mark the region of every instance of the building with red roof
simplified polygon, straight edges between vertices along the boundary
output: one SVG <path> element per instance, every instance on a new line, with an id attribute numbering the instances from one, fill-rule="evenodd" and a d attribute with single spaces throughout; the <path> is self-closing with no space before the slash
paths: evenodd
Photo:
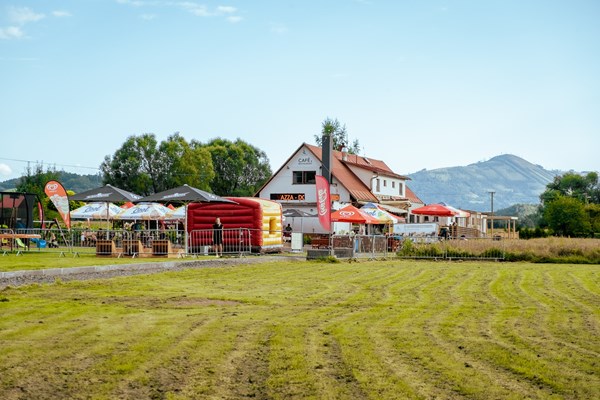
<path id="1" fill-rule="evenodd" d="M 359 207 L 366 203 L 375 203 L 388 211 L 400 216 L 406 216 L 410 209 L 419 207 L 425 204 L 408 187 L 406 183 L 410 178 L 392 171 L 384 161 L 341 151 L 333 150 L 331 156 L 331 196 L 336 210 L 349 203 Z M 301 226 L 293 226 L 294 230 L 300 230 L 305 233 L 323 232 L 316 218 L 316 202 L 315 175 L 322 175 L 323 163 L 322 147 L 303 143 L 284 163 L 261 188 L 255 196 L 281 202 L 284 214 L 294 215 L 293 219 L 294 225 L 298 225 L 295 218 L 302 218 Z"/>

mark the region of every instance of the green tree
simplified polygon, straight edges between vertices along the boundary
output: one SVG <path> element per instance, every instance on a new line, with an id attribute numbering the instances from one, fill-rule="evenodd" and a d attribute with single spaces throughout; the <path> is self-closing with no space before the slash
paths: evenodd
<path id="1" fill-rule="evenodd" d="M 577 198 L 560 195 L 544 207 L 544 218 L 549 227 L 553 230 L 555 234 L 562 236 L 577 237 L 584 237 L 589 235 L 591 231 L 591 225 L 583 203 Z"/>
<path id="2" fill-rule="evenodd" d="M 344 147 L 349 154 L 358 154 L 360 150 L 359 140 L 355 139 L 351 145 L 349 142 L 346 125 L 342 125 L 337 119 L 332 119 L 328 117 L 322 123 L 321 135 L 315 135 L 315 141 L 318 146 L 322 146 L 322 136 L 326 135 L 332 137 L 332 145 L 334 150 L 342 150 Z"/>
<path id="3" fill-rule="evenodd" d="M 160 191 L 186 184 L 203 190 L 210 191 L 210 182 L 214 179 L 215 175 L 211 154 L 206 148 L 193 146 L 188 143 L 183 137 L 176 133 L 160 144 L 159 148 L 161 171 Z"/>
<path id="4" fill-rule="evenodd" d="M 588 215 L 591 226 L 592 232 L 594 233 L 594 237 L 600 237 L 600 204 L 588 204 L 585 206 L 585 210 Z"/>
<path id="5" fill-rule="evenodd" d="M 119 149 L 115 152 L 113 156 L 106 156 L 100 168 L 103 174 L 103 182 L 141 195 L 147 195 L 155 192 L 155 185 L 152 180 L 152 172 L 157 161 L 154 156 L 157 152 L 157 142 L 154 134 L 147 133 L 140 136 L 130 136 Z M 153 169 L 150 171 L 146 170 L 149 165 Z"/>
<path id="6" fill-rule="evenodd" d="M 549 203 L 561 196 L 566 196 L 575 198 L 584 203 L 589 203 L 600 204 L 600 186 L 598 186 L 598 174 L 595 172 L 590 172 L 585 175 L 578 174 L 573 172 L 568 172 L 561 176 L 555 177 L 554 181 L 548 184 L 545 191 L 541 194 L 540 198 L 543 204 Z"/>
<path id="7" fill-rule="evenodd" d="M 147 195 L 165 190 L 185 183 L 206 190 L 210 189 L 209 184 L 214 177 L 214 173 L 210 153 L 204 149 L 195 148 L 189 144 L 177 133 L 171 136 L 165 141 L 158 143 L 154 134 L 148 133 L 138 136 L 130 136 L 112 157 L 107 155 L 101 166 L 104 182 L 141 195 Z"/>
<path id="8" fill-rule="evenodd" d="M 211 184 L 212 189 L 215 194 L 223 196 L 253 196 L 272 174 L 270 167 L 268 158 L 263 151 L 238 138 L 235 142 L 224 139 L 218 138 L 212 140 L 205 145 L 198 142 L 193 142 L 191 146 L 200 147 L 205 147 L 210 153 L 212 157 L 212 162 L 215 172 L 215 176 Z"/>

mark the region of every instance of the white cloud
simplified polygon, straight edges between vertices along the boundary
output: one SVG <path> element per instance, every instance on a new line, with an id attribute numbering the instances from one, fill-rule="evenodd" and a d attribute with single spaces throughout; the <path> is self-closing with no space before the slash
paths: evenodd
<path id="1" fill-rule="evenodd" d="M 204 4 L 202 4 L 192 1 L 167 1 L 131 0 L 116 0 L 118 4 L 123 4 L 137 7 L 148 6 L 177 7 L 197 17 L 222 17 L 231 23 L 236 23 L 243 20 L 242 16 L 233 15 L 231 14 L 238 13 L 238 8 L 231 6 L 219 6 L 212 8 Z M 147 13 L 140 16 L 142 19 L 149 20 L 156 18 L 156 15 Z"/>
<path id="2" fill-rule="evenodd" d="M 234 13 L 238 10 L 234 7 L 230 6 L 218 6 L 216 10 L 217 10 L 218 13 Z"/>
<path id="3" fill-rule="evenodd" d="M 27 7 L 19 7 L 21 8 L 13 7 L 9 7 L 8 13 L 10 20 L 15 23 L 21 25 L 31 22 L 36 22 L 46 17 L 44 14 L 35 13 L 34 11 Z"/>
<path id="4" fill-rule="evenodd" d="M 199 4 L 192 2 L 182 2 L 178 4 L 185 10 L 196 16 L 205 17 L 207 17 L 213 15 L 213 14 L 209 12 L 208 8 L 204 5 Z"/>
<path id="5" fill-rule="evenodd" d="M 147 4 L 147 2 L 138 0 L 117 0 L 118 3 L 122 4 L 126 4 L 134 6 L 139 7 L 143 6 Z"/>
<path id="6" fill-rule="evenodd" d="M 231 23 L 237 23 L 241 21 L 242 21 L 243 18 L 240 16 L 230 16 L 225 19 Z"/>
<path id="7" fill-rule="evenodd" d="M 11 168 L 6 164 L 0 163 L 0 175 L 7 176 L 11 175 L 13 172 Z"/>
<path id="8" fill-rule="evenodd" d="M 5 28 L 0 28 L 0 39 L 17 39 L 23 37 L 24 35 L 23 31 L 18 27 L 14 26 L 10 26 Z"/>
<path id="9" fill-rule="evenodd" d="M 59 10 L 55 10 L 57 11 L 53 11 L 52 14 L 55 17 L 70 17 L 73 15 L 67 11 Z"/>

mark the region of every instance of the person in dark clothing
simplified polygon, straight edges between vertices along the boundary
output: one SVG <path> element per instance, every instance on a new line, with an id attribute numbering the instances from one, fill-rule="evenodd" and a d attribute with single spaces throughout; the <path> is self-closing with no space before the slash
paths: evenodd
<path id="1" fill-rule="evenodd" d="M 220 218 L 216 218 L 215 222 L 213 225 L 213 244 L 216 256 L 218 257 L 222 256 L 223 250 L 223 226 L 220 221 Z"/>

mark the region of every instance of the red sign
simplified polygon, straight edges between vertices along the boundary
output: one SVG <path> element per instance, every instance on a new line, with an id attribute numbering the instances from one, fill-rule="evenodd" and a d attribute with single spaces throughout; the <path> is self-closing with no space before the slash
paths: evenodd
<path id="1" fill-rule="evenodd" d="M 320 223 L 325 230 L 329 232 L 331 231 L 331 218 L 330 220 L 331 210 L 330 187 L 329 183 L 325 177 L 316 174 L 316 187 L 317 209 L 319 220 Z"/>
<path id="2" fill-rule="evenodd" d="M 48 181 L 45 186 L 45 192 L 52 202 L 61 216 L 67 227 L 70 228 L 70 223 L 69 202 L 67 194 L 62 184 L 56 181 Z"/>

